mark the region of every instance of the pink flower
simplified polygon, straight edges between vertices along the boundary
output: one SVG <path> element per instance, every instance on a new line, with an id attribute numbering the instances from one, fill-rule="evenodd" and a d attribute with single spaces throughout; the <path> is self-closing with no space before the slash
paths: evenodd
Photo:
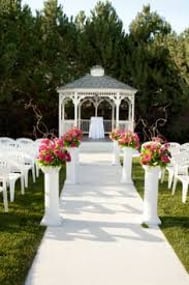
<path id="1" fill-rule="evenodd" d="M 44 139 L 41 143 L 39 150 L 38 158 L 39 164 L 46 166 L 60 166 L 66 163 L 66 161 L 70 161 L 71 159 L 69 154 L 65 148 L 64 147 L 64 141 L 61 139 L 56 138 L 54 139 Z"/>
<path id="2" fill-rule="evenodd" d="M 138 136 L 137 134 L 132 132 L 133 131 L 125 131 L 127 132 L 122 132 L 119 137 L 118 140 L 119 145 L 123 147 L 125 146 L 130 147 L 137 149 L 138 149 L 140 145 L 140 141 Z"/>
<path id="3" fill-rule="evenodd" d="M 167 148 L 167 144 L 163 144 L 163 146 L 160 142 L 156 141 L 153 141 L 146 143 L 143 145 L 142 146 L 140 156 L 140 162 L 145 165 L 154 166 L 158 166 L 165 167 L 170 161 L 170 157 L 171 157 L 170 153 Z"/>
<path id="4" fill-rule="evenodd" d="M 80 129 L 73 127 L 75 128 L 73 128 L 69 130 L 63 135 L 62 139 L 64 143 L 64 146 L 67 147 L 78 147 L 82 138 L 82 131 Z"/>

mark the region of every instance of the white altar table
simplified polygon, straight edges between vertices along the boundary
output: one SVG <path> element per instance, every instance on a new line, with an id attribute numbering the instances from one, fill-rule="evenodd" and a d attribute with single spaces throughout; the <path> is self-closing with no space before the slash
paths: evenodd
<path id="1" fill-rule="evenodd" d="M 90 121 L 89 132 L 89 138 L 96 139 L 104 138 L 104 132 L 103 117 L 91 117 Z"/>

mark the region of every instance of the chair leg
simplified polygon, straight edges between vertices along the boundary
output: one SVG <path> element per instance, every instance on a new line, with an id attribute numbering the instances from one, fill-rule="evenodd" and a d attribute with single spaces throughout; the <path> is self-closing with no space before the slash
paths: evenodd
<path id="1" fill-rule="evenodd" d="M 183 182 L 182 193 L 182 202 L 185 203 L 186 203 L 188 188 L 188 183 L 187 182 Z"/>
<path id="2" fill-rule="evenodd" d="M 160 173 L 161 177 L 160 175 L 161 181 L 161 183 L 163 183 L 165 176 L 165 169 L 162 169 Z"/>
<path id="3" fill-rule="evenodd" d="M 172 173 L 169 174 L 168 185 L 168 189 L 170 189 L 173 181 L 173 178 L 174 174 Z"/>
<path id="4" fill-rule="evenodd" d="M 36 162 L 35 167 L 36 173 L 36 177 L 39 177 L 39 168 Z"/>
<path id="5" fill-rule="evenodd" d="M 23 195 L 25 193 L 24 184 L 24 177 L 22 174 L 20 178 L 21 188 L 21 194 Z"/>
<path id="6" fill-rule="evenodd" d="M 175 176 L 172 189 L 172 195 L 176 194 L 175 193 L 178 180 Z"/>
<path id="7" fill-rule="evenodd" d="M 35 171 L 35 167 L 33 165 L 32 170 L 32 174 L 33 182 L 35 183 L 36 182 Z"/>
<path id="8" fill-rule="evenodd" d="M 9 181 L 10 195 L 10 202 L 13 202 L 14 201 L 15 191 L 15 180 L 11 180 Z"/>
<path id="9" fill-rule="evenodd" d="M 7 192 L 6 183 L 4 183 L 3 188 L 3 199 L 5 212 L 8 212 L 8 205 Z"/>
<path id="10" fill-rule="evenodd" d="M 25 170 L 24 173 L 24 183 L 26 188 L 28 188 L 28 170 Z"/>

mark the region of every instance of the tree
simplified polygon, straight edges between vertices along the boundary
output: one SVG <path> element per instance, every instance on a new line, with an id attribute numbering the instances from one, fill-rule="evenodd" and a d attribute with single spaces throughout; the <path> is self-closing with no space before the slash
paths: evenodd
<path id="1" fill-rule="evenodd" d="M 171 34 L 171 26 L 155 12 L 150 11 L 150 5 L 144 6 L 142 12 L 138 14 L 130 26 L 129 45 L 129 49 L 130 51 L 126 61 L 133 84 L 138 90 L 136 97 L 136 114 L 138 119 L 141 118 L 150 126 L 154 124 L 158 120 L 161 115 L 161 110 L 166 110 L 167 123 L 166 127 L 170 126 L 173 121 L 181 109 L 185 98 L 183 91 L 183 80 L 179 73 L 174 61 L 172 59 L 168 48 L 166 44 L 168 36 Z M 164 128 L 164 133 L 167 132 L 168 129 Z"/>
<path id="2" fill-rule="evenodd" d="M 122 45 L 124 38 L 123 25 L 111 3 L 107 1 L 108 2 L 98 2 L 95 7 L 91 12 L 91 16 L 87 18 L 83 12 L 79 14 L 76 18 L 76 22 L 78 29 L 78 51 L 80 62 L 83 62 L 84 69 L 88 69 L 94 65 L 101 65 L 111 74 L 117 77 L 119 76 L 119 70 L 121 62 L 122 49 Z"/>

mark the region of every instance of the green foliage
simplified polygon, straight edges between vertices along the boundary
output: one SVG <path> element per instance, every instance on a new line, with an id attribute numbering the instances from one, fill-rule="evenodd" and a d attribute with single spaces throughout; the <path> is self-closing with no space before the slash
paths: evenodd
<path id="1" fill-rule="evenodd" d="M 118 70 L 120 68 L 121 58 L 123 50 L 124 35 L 122 23 L 117 14 L 115 10 L 112 6 L 110 2 L 98 2 L 95 7 L 91 12 L 91 15 L 85 21 L 85 14 L 80 14 L 76 19 L 76 23 L 78 26 L 79 16 L 80 18 L 80 26 L 82 26 L 82 29 L 78 29 L 78 50 L 80 57 L 81 62 L 83 62 L 84 66 L 88 68 L 96 64 L 101 65 L 112 75 L 120 74 Z"/>
<path id="2" fill-rule="evenodd" d="M 161 116 L 164 120 L 166 126 L 162 129 L 160 125 L 161 132 L 170 140 L 172 135 L 169 131 L 169 128 L 174 124 L 187 100 L 185 92 L 186 85 L 184 79 L 177 66 L 174 59 L 171 55 L 169 47 L 170 38 L 173 37 L 170 25 L 156 13 L 150 11 L 150 6 L 144 6 L 142 12 L 138 14 L 135 20 L 131 23 L 130 27 L 129 44 L 130 56 L 127 57 L 126 62 L 130 72 L 133 83 L 132 83 L 139 91 L 136 97 L 136 119 L 140 119 L 141 117 L 146 120 L 148 127 L 156 122 Z M 166 113 L 160 110 L 166 110 Z M 135 49 L 135 53 L 131 51 Z"/>
<path id="3" fill-rule="evenodd" d="M 175 132 L 174 127 L 176 121 L 182 123 L 183 117 L 188 120 L 188 113 L 184 111 L 189 102 L 189 29 L 178 35 L 172 32 L 170 24 L 155 12 L 151 11 L 149 4 L 143 7 L 142 11 L 138 13 L 131 23 L 129 33 L 125 34 L 122 23 L 110 1 L 99 1 L 91 12 L 90 17 L 86 16 L 84 11 L 80 11 L 75 19 L 67 17 L 62 7 L 57 0 L 45 0 L 43 9 L 33 16 L 28 5 L 21 5 L 21 0 L 2 1 L 0 3 L 0 26 L 1 30 L 0 43 L 0 116 L 4 119 L 0 120 L 0 136 L 9 135 L 14 137 L 23 135 L 32 136 L 33 126 L 37 121 L 32 109 L 25 111 L 25 106 L 31 99 L 41 112 L 43 123 L 47 124 L 49 129 L 53 128 L 58 129 L 58 96 L 56 88 L 82 76 L 94 65 L 98 64 L 104 67 L 106 73 L 138 89 L 135 106 L 136 122 L 143 117 L 149 128 L 160 117 L 164 117 L 166 124 L 159 126 L 161 132 L 171 139 L 177 134 L 177 138 L 183 140 L 189 139 L 187 127 L 182 132 L 179 123 Z M 136 130 L 141 132 L 141 127 L 139 123 Z M 13 123 L 17 121 L 17 126 Z"/>

